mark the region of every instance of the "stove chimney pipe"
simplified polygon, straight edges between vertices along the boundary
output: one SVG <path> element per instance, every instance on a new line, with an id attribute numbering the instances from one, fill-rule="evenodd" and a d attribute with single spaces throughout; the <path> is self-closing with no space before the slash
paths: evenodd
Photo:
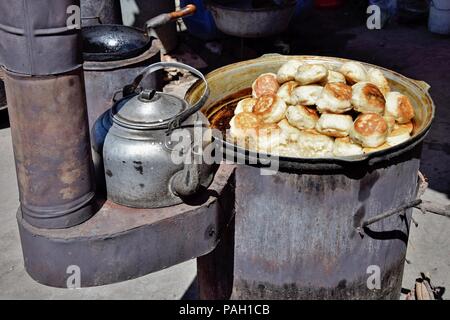
<path id="1" fill-rule="evenodd" d="M 8 104 L 21 206 L 20 207 L 21 216 L 30 224 L 39 228 L 54 229 L 73 227 L 89 219 L 95 212 L 94 200 L 95 194 L 92 159 L 91 154 L 81 53 L 81 31 L 67 26 L 74 5 L 80 7 L 80 0 L 0 0 L 0 60 L 3 66 Z"/>

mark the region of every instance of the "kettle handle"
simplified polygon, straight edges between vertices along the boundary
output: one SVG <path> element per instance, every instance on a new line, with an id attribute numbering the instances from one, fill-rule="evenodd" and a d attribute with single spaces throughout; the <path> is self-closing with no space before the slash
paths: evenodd
<path id="1" fill-rule="evenodd" d="M 194 68 L 188 65 L 182 63 L 176 62 L 161 62 L 150 65 L 146 68 L 134 79 L 133 83 L 124 87 L 123 92 L 124 97 L 131 94 L 135 93 L 140 84 L 144 78 L 157 71 L 162 69 L 169 68 L 174 68 L 186 70 L 196 75 L 204 82 L 205 86 L 204 92 L 198 102 L 197 101 L 194 105 L 170 120 L 167 133 L 170 133 L 181 126 L 182 123 L 188 118 L 200 110 L 204 105 L 208 99 L 210 94 L 210 90 L 205 76 L 201 72 Z"/>

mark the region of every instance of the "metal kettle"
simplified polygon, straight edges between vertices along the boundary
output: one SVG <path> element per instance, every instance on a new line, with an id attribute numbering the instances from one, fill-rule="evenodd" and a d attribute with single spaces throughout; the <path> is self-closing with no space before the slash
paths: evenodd
<path id="1" fill-rule="evenodd" d="M 100 117 L 94 125 L 93 140 L 94 151 L 102 155 L 106 182 L 107 198 L 117 204 L 137 208 L 155 208 L 171 206 L 182 203 L 184 198 L 191 196 L 211 184 L 214 174 L 214 166 L 203 161 L 202 154 L 203 147 L 211 142 L 209 123 L 206 117 L 199 111 L 209 97 L 209 89 L 205 78 L 198 70 L 180 63 L 165 63 L 161 62 L 150 66 L 137 76 L 133 83 L 123 89 L 123 98 L 117 101 L 111 109 Z M 140 87 L 141 81 L 155 71 L 170 67 L 187 70 L 205 81 L 205 90 L 199 101 L 192 106 L 182 99 L 169 94 Z"/>

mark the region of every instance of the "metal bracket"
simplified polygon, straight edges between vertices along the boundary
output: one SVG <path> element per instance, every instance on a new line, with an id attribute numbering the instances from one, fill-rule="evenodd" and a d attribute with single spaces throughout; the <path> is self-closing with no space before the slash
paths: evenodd
<path id="1" fill-rule="evenodd" d="M 357 227 L 356 230 L 360 235 L 362 235 L 364 228 L 377 222 L 385 219 L 394 215 L 398 213 L 404 213 L 407 209 L 414 208 L 419 209 L 423 214 L 430 213 L 440 215 L 445 217 L 450 218 L 450 206 L 446 206 L 443 208 L 431 202 L 422 200 L 421 198 L 428 187 L 427 179 L 419 170 L 419 183 L 418 194 L 416 199 L 405 204 L 397 208 L 386 211 L 380 214 L 368 219 L 361 222 L 360 226 Z M 417 227 L 417 222 L 414 222 L 416 225 Z"/>
<path id="2" fill-rule="evenodd" d="M 151 209 L 136 209 L 120 206 L 107 201 L 96 215 L 84 223 L 75 227 L 59 230 L 37 229 L 25 222 L 19 210 L 18 221 L 26 269 L 30 276 L 41 284 L 55 287 L 66 288 L 70 273 L 66 273 L 70 266 L 77 266 L 81 271 L 81 287 L 99 286 L 133 279 L 209 253 L 214 250 L 224 235 L 226 226 L 234 215 L 234 190 L 231 185 L 234 174 L 234 166 L 221 165 L 218 170 L 211 186 L 200 195 L 189 199 L 188 203 L 167 208 Z"/>

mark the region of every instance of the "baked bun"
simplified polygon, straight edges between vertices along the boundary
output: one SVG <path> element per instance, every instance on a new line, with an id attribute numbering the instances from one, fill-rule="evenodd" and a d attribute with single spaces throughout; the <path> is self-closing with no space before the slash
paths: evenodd
<path id="1" fill-rule="evenodd" d="M 241 112 L 233 117 L 230 121 L 230 131 L 229 131 L 232 141 L 243 147 L 250 148 L 255 148 L 256 146 L 258 128 L 260 127 L 261 121 L 259 117 L 252 113 L 245 112 Z"/>
<path id="2" fill-rule="evenodd" d="M 364 155 L 365 154 L 366 154 L 383 150 L 387 149 L 391 147 L 389 144 L 385 143 L 380 146 L 372 148 L 371 147 L 367 147 L 363 148 Z"/>
<path id="3" fill-rule="evenodd" d="M 385 115 L 393 116 L 397 122 L 401 124 L 410 122 L 414 118 L 415 114 L 414 109 L 408 97 L 398 92 L 391 92 L 387 94 Z"/>
<path id="4" fill-rule="evenodd" d="M 315 128 L 316 124 L 319 119 L 319 117 L 316 110 L 299 105 L 294 106 L 288 106 L 286 113 L 286 117 L 289 123 L 293 126 L 299 129 L 311 129 Z"/>
<path id="5" fill-rule="evenodd" d="M 328 136 L 321 134 L 314 130 L 305 130 L 300 133 L 297 145 L 298 145 L 299 151 L 302 157 L 310 158 L 313 157 L 330 157 L 333 155 L 334 139 Z"/>
<path id="6" fill-rule="evenodd" d="M 347 81 L 351 84 L 357 83 L 358 82 L 367 81 L 367 73 L 364 67 L 361 63 L 357 62 L 345 62 L 341 67 L 339 71 L 344 75 Z"/>
<path id="7" fill-rule="evenodd" d="M 393 131 L 396 125 L 395 118 L 391 116 L 385 116 L 387 115 L 383 116 L 383 118 L 384 118 L 386 122 L 388 127 L 388 131 L 389 133 Z"/>
<path id="8" fill-rule="evenodd" d="M 390 146 L 394 146 L 402 143 L 409 140 L 411 137 L 411 133 L 412 131 L 410 126 L 406 125 L 397 125 L 399 126 L 395 126 L 393 130 L 389 133 L 387 138 L 387 142 Z"/>
<path id="9" fill-rule="evenodd" d="M 318 111 L 322 113 L 326 112 L 337 113 L 343 113 L 348 111 L 352 109 L 351 101 L 352 95 L 352 88 L 344 83 L 328 83 L 324 88 L 319 99 L 318 99 L 316 103 Z"/>
<path id="10" fill-rule="evenodd" d="M 346 80 L 345 76 L 341 73 L 336 71 L 329 70 L 328 73 L 326 81 L 328 83 L 342 83 L 346 84 Z"/>
<path id="11" fill-rule="evenodd" d="M 384 96 L 377 86 L 371 83 L 367 82 L 360 82 L 353 85 L 352 90 L 352 99 L 351 101 L 355 110 L 362 113 L 376 113 L 381 115 L 384 114 L 386 102 Z"/>
<path id="12" fill-rule="evenodd" d="M 322 92 L 323 88 L 322 86 L 316 85 L 305 85 L 307 86 L 302 86 L 295 88 L 292 100 L 296 102 L 292 104 L 298 104 L 306 106 L 311 106 L 315 105 Z"/>
<path id="13" fill-rule="evenodd" d="M 284 143 L 285 138 L 277 124 L 269 123 L 271 124 L 262 124 L 257 130 L 257 134 L 256 138 L 257 144 L 257 151 L 269 154 L 273 153 L 280 144 Z"/>
<path id="14" fill-rule="evenodd" d="M 302 61 L 296 60 L 289 60 L 289 61 L 282 65 L 277 74 L 277 79 L 280 84 L 290 81 L 294 80 L 296 74 L 299 67 L 303 65 Z"/>
<path id="15" fill-rule="evenodd" d="M 277 96 L 284 100 L 288 105 L 292 105 L 297 104 L 297 99 L 295 96 L 295 90 L 298 86 L 299 85 L 297 82 L 293 81 L 288 81 L 283 84 L 280 88 L 277 93 Z"/>
<path id="16" fill-rule="evenodd" d="M 285 119 L 284 119 L 278 123 L 278 127 L 281 129 L 281 133 L 284 135 L 286 143 L 287 142 L 296 142 L 298 139 L 300 132 L 300 130 L 293 126 Z"/>
<path id="17" fill-rule="evenodd" d="M 271 94 L 275 94 L 278 92 L 279 88 L 280 87 L 277 79 L 277 75 L 276 75 L 272 73 L 261 74 L 253 83 L 252 86 L 252 94 L 254 98 L 258 98 L 264 95 Z"/>
<path id="18" fill-rule="evenodd" d="M 252 112 L 261 117 L 264 123 L 276 123 L 282 120 L 285 116 L 287 106 L 283 99 L 279 98 L 277 95 L 271 94 L 273 95 L 266 95 L 259 97 Z"/>
<path id="19" fill-rule="evenodd" d="M 385 77 L 383 73 L 379 70 L 374 68 L 370 68 L 367 73 L 368 81 L 369 82 L 375 84 L 383 94 L 385 96 L 390 92 L 390 88 L 388 80 Z"/>
<path id="20" fill-rule="evenodd" d="M 234 142 L 243 147 L 267 153 L 271 152 L 273 148 L 284 142 L 286 139 L 278 125 L 274 123 L 263 123 L 260 117 L 252 113 L 242 112 L 233 117 L 230 123 L 230 136 Z"/>
<path id="21" fill-rule="evenodd" d="M 324 113 L 326 114 L 322 114 L 319 120 L 316 125 L 316 129 L 318 132 L 328 136 L 335 137 L 344 137 L 348 136 L 353 125 L 353 120 L 350 115 L 334 114 L 328 114 Z"/>
<path id="22" fill-rule="evenodd" d="M 272 154 L 275 155 L 287 157 L 302 157 L 302 155 L 300 151 L 297 143 L 293 142 L 292 143 L 282 144 L 281 144 L 277 146 L 273 149 Z"/>
<path id="23" fill-rule="evenodd" d="M 336 138 L 334 144 L 333 152 L 334 156 L 339 157 L 353 156 L 358 155 L 362 155 L 363 153 L 363 149 L 360 145 L 353 142 L 353 140 L 348 137 L 344 137 L 342 138 Z"/>
<path id="24" fill-rule="evenodd" d="M 324 65 L 318 64 L 306 64 L 299 67 L 296 74 L 295 79 L 301 85 L 306 85 L 320 82 L 326 79 L 328 73 L 328 69 Z"/>
<path id="25" fill-rule="evenodd" d="M 233 117 L 230 121 L 230 136 L 237 138 L 243 137 L 248 135 L 252 135 L 256 134 L 256 130 L 259 128 L 262 123 L 260 117 L 252 113 L 246 112 L 241 112 Z"/>
<path id="26" fill-rule="evenodd" d="M 245 98 L 238 103 L 235 109 L 234 114 L 236 115 L 242 112 L 246 112 L 250 113 L 253 112 L 253 109 L 257 101 L 257 99 L 253 98 Z"/>
<path id="27" fill-rule="evenodd" d="M 386 122 L 383 117 L 377 114 L 373 113 L 368 113 L 364 114 L 360 114 L 355 121 L 353 126 L 350 132 L 350 137 L 356 142 L 360 144 L 365 147 L 375 148 L 385 143 L 387 138 L 388 132 L 388 127 Z"/>
<path id="28" fill-rule="evenodd" d="M 411 121 L 403 124 L 401 124 L 395 123 L 394 128 L 392 129 L 397 129 L 402 128 L 408 131 L 411 135 L 414 129 L 414 126 L 412 122 Z"/>

